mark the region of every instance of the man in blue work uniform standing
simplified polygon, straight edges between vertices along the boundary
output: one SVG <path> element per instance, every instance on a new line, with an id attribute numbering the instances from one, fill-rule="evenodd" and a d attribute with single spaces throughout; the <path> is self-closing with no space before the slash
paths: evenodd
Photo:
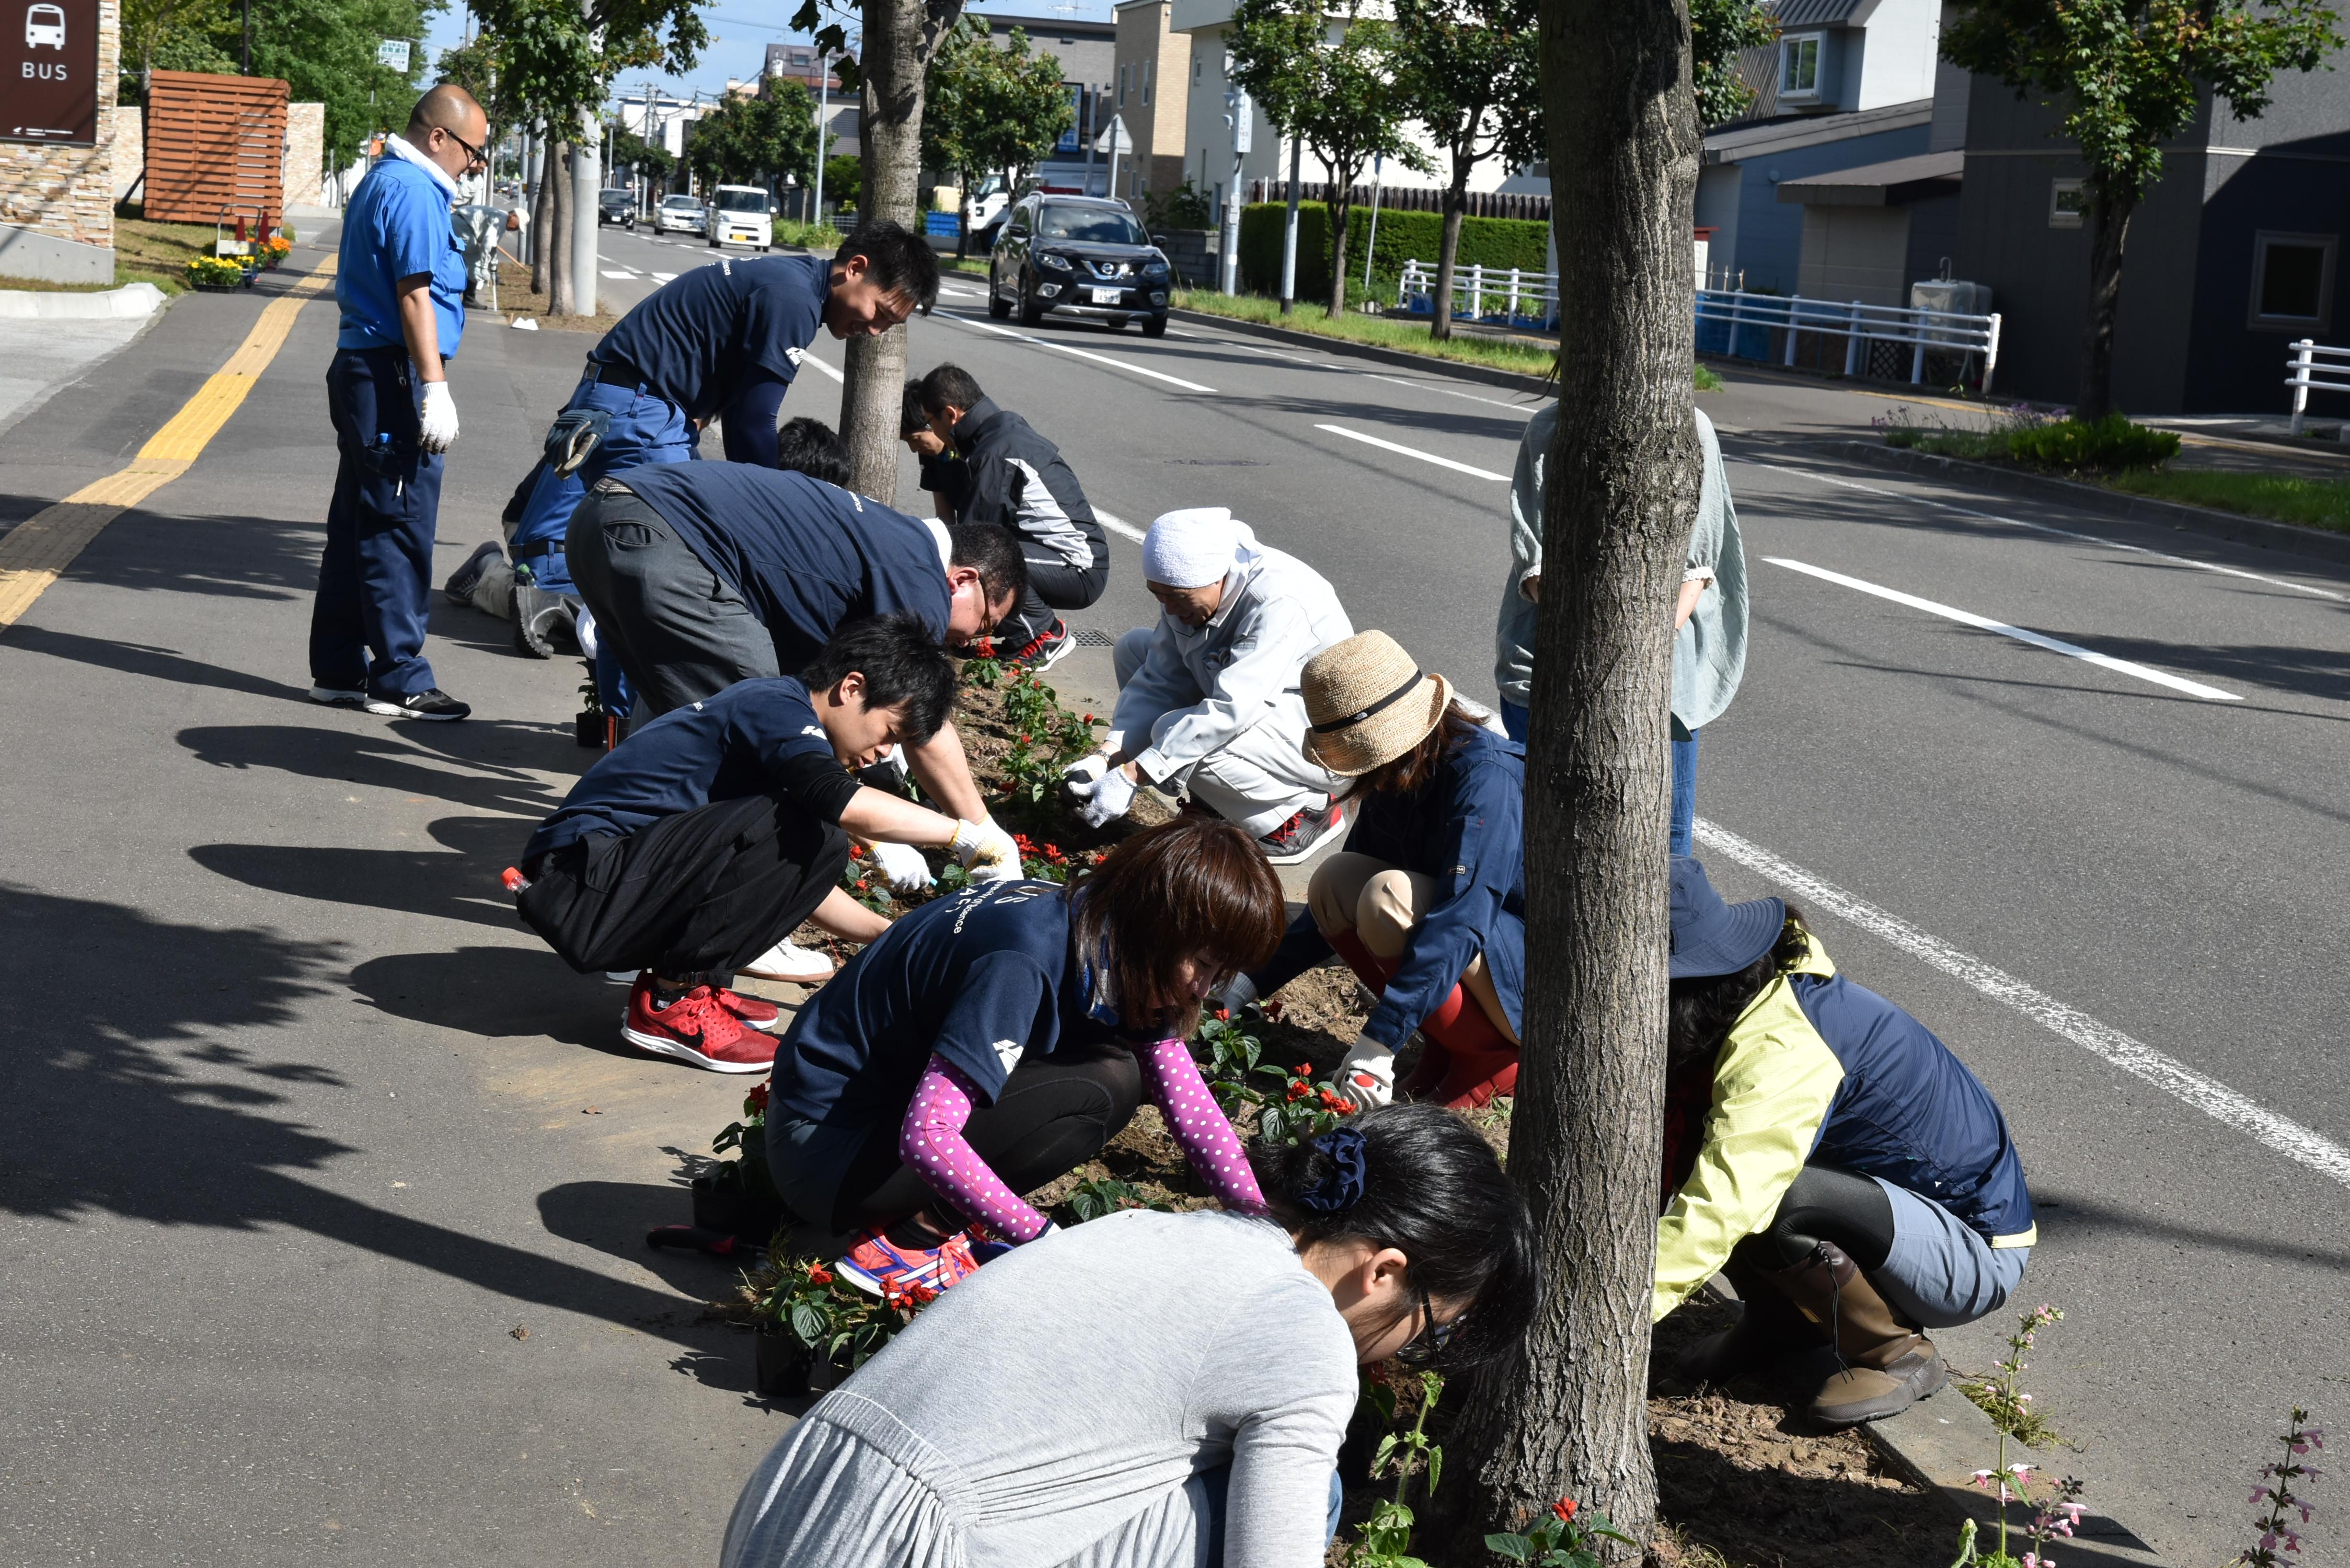
<path id="1" fill-rule="evenodd" d="M 590 353 L 581 380 L 548 433 L 548 459 L 586 447 L 588 455 L 567 477 L 543 464 L 512 540 L 516 647 L 527 655 L 550 657 L 546 628 L 564 595 L 576 592 L 563 552 L 569 519 L 585 491 L 601 478 L 645 464 L 685 462 L 698 455 L 699 432 L 713 417 L 723 421 L 724 457 L 731 462 L 778 466 L 777 411 L 820 326 L 837 340 L 880 335 L 936 303 L 938 264 L 926 238 L 894 223 L 874 220 L 854 229 L 833 257 L 723 258 L 666 284 L 630 310 Z M 494 568 L 495 545 L 484 545 L 448 587 L 452 597 L 469 599 L 482 571 Z"/>
<path id="2" fill-rule="evenodd" d="M 459 177 L 482 166 L 488 131 L 484 112 L 463 89 L 444 83 L 419 99 L 404 136 L 387 136 L 385 155 L 352 195 L 343 225 L 337 285 L 341 326 L 328 377 L 328 406 L 340 455 L 310 634 L 311 701 L 398 717 L 461 721 L 471 709 L 438 689 L 422 650 L 443 455 L 458 435 L 458 417 L 444 375 L 462 337 L 467 269 L 450 222 Z"/>

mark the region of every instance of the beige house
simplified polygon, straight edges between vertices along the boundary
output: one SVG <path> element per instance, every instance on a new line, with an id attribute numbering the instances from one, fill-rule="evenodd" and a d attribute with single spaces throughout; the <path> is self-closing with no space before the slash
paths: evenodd
<path id="1" fill-rule="evenodd" d="M 1170 31 L 1171 0 L 1126 0 L 1116 6 L 1115 77 L 1111 108 L 1124 123 L 1134 151 L 1121 158 L 1114 195 L 1138 203 L 1145 193 L 1168 192 L 1180 185 L 1184 177 L 1184 146 L 1191 45 L 1190 35 Z"/>

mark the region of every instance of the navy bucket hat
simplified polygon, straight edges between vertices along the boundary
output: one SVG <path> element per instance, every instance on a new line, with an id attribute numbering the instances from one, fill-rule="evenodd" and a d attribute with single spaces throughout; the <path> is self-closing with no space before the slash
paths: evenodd
<path id="1" fill-rule="evenodd" d="M 1673 857 L 1671 865 L 1669 979 L 1676 980 L 1714 977 L 1742 971 L 1771 950 L 1783 928 L 1787 908 L 1781 898 L 1767 897 L 1733 905 L 1727 903 L 1711 885 L 1701 863 L 1692 857 Z"/>

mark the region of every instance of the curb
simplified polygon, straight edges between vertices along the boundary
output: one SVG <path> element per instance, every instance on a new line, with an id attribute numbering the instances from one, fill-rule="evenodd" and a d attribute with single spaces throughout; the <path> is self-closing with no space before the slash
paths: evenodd
<path id="1" fill-rule="evenodd" d="M 1342 357 L 1364 358 L 1393 367 L 1410 368 L 1538 396 L 1555 396 L 1555 384 L 1540 377 L 1355 342 L 1347 339 L 1293 330 L 1216 314 L 1185 309 L 1170 309 L 1170 317 L 1188 323 L 1222 327 L 1240 334 L 1295 346 L 1320 349 Z"/>
<path id="2" fill-rule="evenodd" d="M 138 281 L 110 290 L 93 292 L 53 292 L 0 289 L 0 319 L 105 319 L 140 318 L 154 315 L 163 307 L 167 297 L 152 282 Z"/>
<path id="3" fill-rule="evenodd" d="M 1939 1493 L 1957 1515 L 1978 1521 L 1978 1550 L 1988 1552 L 1996 1540 L 2000 1510 L 1991 1496 L 1971 1484 L 1974 1473 L 1997 1463 L 2000 1433 L 1990 1418 L 1953 1384 L 1895 1417 L 1864 1426 L 1861 1430 L 1900 1472 Z M 2165 1562 L 2133 1532 L 2093 1506 L 2083 1513 L 2074 1535 L 2055 1543 L 2064 1563 L 2129 1564 L 2160 1568 Z M 2051 1472 L 2079 1472 L 2076 1456 L 2049 1457 L 2043 1467 L 2035 1452 L 2012 1444 L 2008 1452 Z M 2009 1515 L 2011 1532 L 2019 1521 L 2028 1521 L 2029 1510 L 2012 1505 Z"/>
<path id="4" fill-rule="evenodd" d="M 1856 441 L 1825 439 L 1803 443 L 1824 455 L 1838 456 L 1868 464 L 1946 479 L 1953 483 L 2050 501 L 2135 522 L 2152 524 L 2260 548 L 2301 555 L 2339 565 L 2350 565 L 2350 535 L 2162 500 L 2122 494 L 2095 485 Z"/>

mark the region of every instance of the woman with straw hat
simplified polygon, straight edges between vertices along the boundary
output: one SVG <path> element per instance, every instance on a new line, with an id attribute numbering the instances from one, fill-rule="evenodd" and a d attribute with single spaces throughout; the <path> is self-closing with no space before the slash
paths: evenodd
<path id="1" fill-rule="evenodd" d="M 1357 819 L 1342 850 L 1321 864 L 1309 885 L 1307 913 L 1295 921 L 1269 967 L 1234 981 L 1220 1000 L 1233 1008 L 1271 993 L 1335 950 L 1379 998 L 1337 1074 L 1339 1091 L 1361 1106 L 1387 1103 L 1394 1095 L 1393 1054 L 1416 1030 L 1426 1043 L 1419 1065 L 1401 1088 L 1408 1095 L 1458 1106 L 1477 1106 L 1514 1088 L 1523 993 L 1524 909 L 1522 845 L 1523 746 L 1484 725 L 1441 676 L 1428 673 L 1387 633 L 1370 630 L 1335 644 L 1305 663 L 1302 676 L 1306 757 L 1334 774 L 1356 779 Z"/>

